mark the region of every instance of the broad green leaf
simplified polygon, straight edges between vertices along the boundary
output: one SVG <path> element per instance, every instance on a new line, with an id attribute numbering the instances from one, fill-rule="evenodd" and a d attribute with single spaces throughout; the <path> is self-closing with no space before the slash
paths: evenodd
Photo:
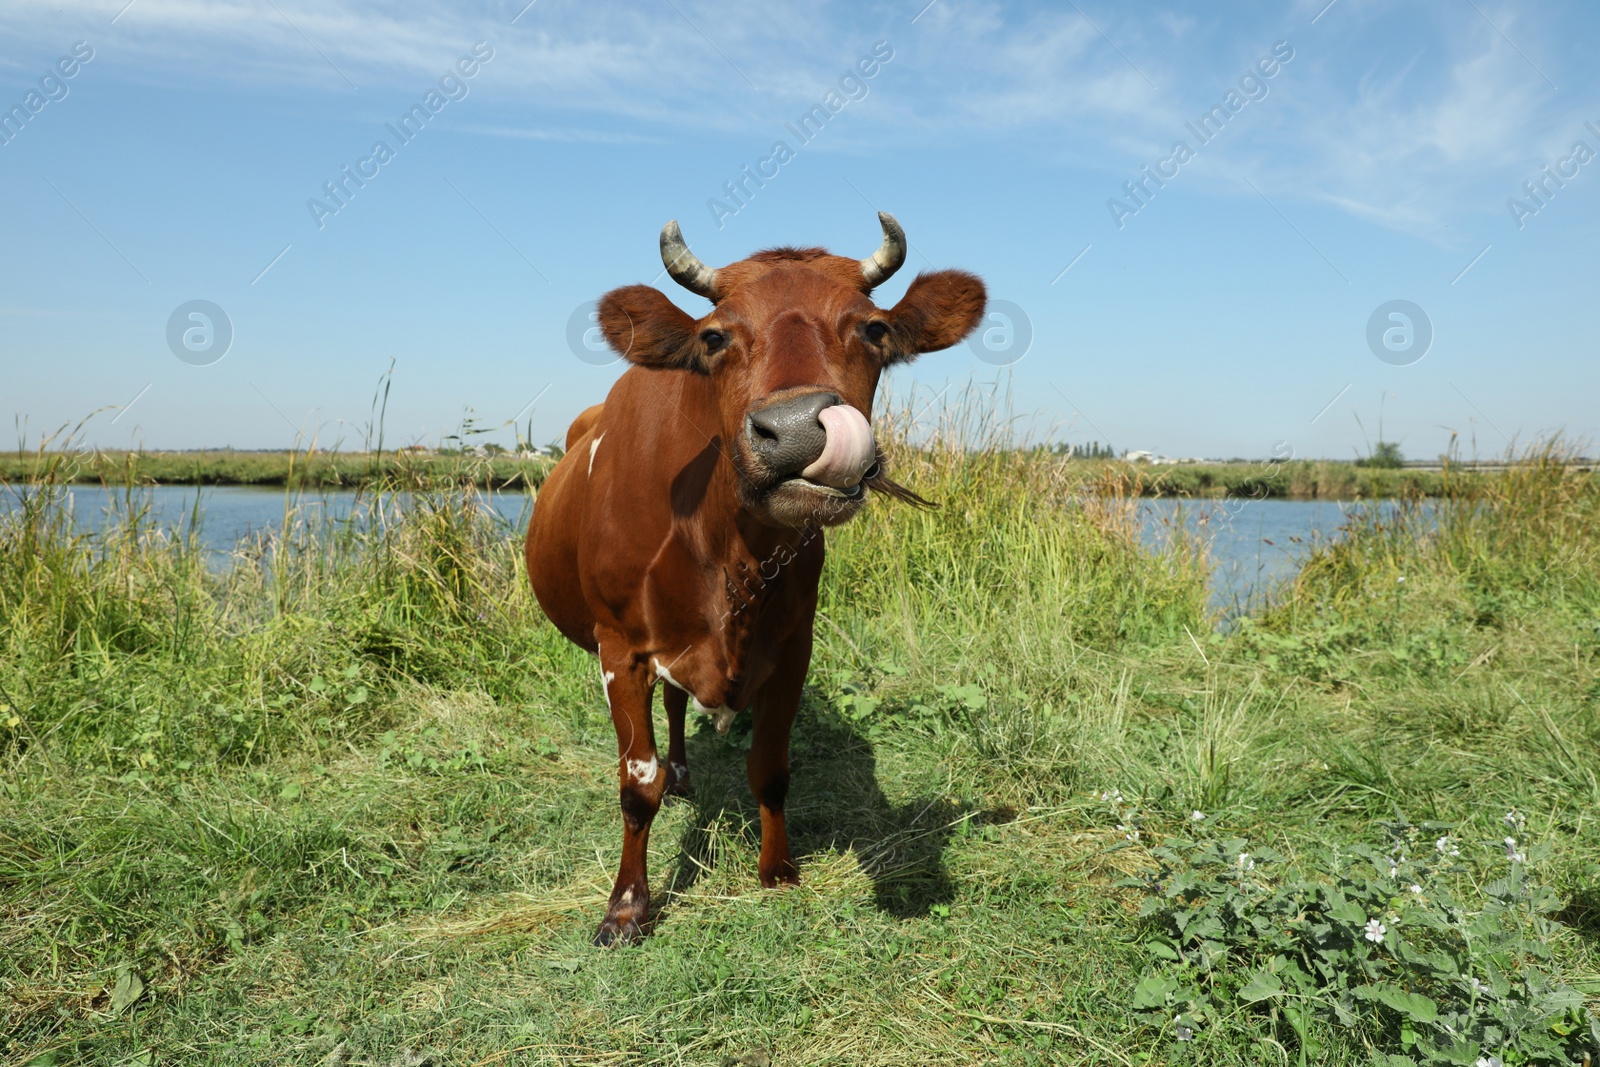
<path id="1" fill-rule="evenodd" d="M 1485 962 L 1485 973 L 1487 985 L 1492 993 L 1497 997 L 1502 998 L 1508 995 L 1511 987 L 1509 980 L 1500 967 L 1491 960 Z"/>
<path id="2" fill-rule="evenodd" d="M 1222 942 L 1210 940 L 1202 940 L 1197 947 L 1200 955 L 1200 961 L 1204 969 L 1209 970 L 1215 967 L 1226 959 L 1228 954 L 1228 947 Z"/>
<path id="3" fill-rule="evenodd" d="M 120 1014 L 139 999 L 144 989 L 142 981 L 132 969 L 125 969 L 120 972 L 111 994 L 111 1009 L 113 1015 Z"/>
<path id="4" fill-rule="evenodd" d="M 1251 979 L 1239 992 L 1239 999 L 1247 1003 L 1251 1003 L 1271 998 L 1283 992 L 1283 984 L 1277 975 L 1265 970 L 1255 972 Z"/>
<path id="5" fill-rule="evenodd" d="M 1426 963 L 1440 974 L 1453 976 L 1460 975 L 1456 960 L 1445 952 L 1435 950 L 1426 954 Z"/>
<path id="6" fill-rule="evenodd" d="M 1180 961 L 1182 957 L 1171 944 L 1163 940 L 1153 940 L 1147 944 L 1149 951 L 1156 957 L 1173 961 Z"/>
<path id="7" fill-rule="evenodd" d="M 1147 1008 L 1160 1007 L 1165 1006 L 1168 996 L 1179 987 L 1177 980 L 1163 975 L 1153 974 L 1144 977 L 1134 991 L 1133 1008 Z"/>
<path id="8" fill-rule="evenodd" d="M 1371 990 L 1365 995 L 1370 999 L 1374 999 L 1411 1019 L 1425 1023 L 1435 1022 L 1438 1017 L 1437 1003 L 1424 995 L 1409 992 L 1390 984 L 1384 983 L 1360 988 L 1356 991 L 1360 996 L 1364 990 Z"/>
<path id="9" fill-rule="evenodd" d="M 1364 924 L 1368 917 L 1364 909 L 1355 902 L 1340 896 L 1330 902 L 1328 914 L 1332 917 L 1343 922 L 1359 924 Z"/>
<path id="10" fill-rule="evenodd" d="M 1576 990 L 1565 987 L 1557 987 L 1542 997 L 1538 1006 L 1542 1011 L 1553 1014 L 1571 1011 L 1576 1012 L 1581 1010 L 1585 1002 L 1584 995 Z"/>

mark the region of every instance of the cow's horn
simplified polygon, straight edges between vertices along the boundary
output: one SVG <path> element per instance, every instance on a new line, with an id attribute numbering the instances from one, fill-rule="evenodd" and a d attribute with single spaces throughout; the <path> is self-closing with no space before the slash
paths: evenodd
<path id="1" fill-rule="evenodd" d="M 690 251 L 682 236 L 678 221 L 672 220 L 662 228 L 660 240 L 660 248 L 663 263 L 673 279 L 685 288 L 712 301 L 717 300 L 716 279 L 716 270 L 707 266 Z"/>
<path id="2" fill-rule="evenodd" d="M 882 244 L 872 257 L 860 261 L 862 275 L 867 284 L 874 287 L 889 279 L 905 262 L 907 245 L 903 229 L 892 215 L 880 211 L 878 215 L 883 231 Z"/>

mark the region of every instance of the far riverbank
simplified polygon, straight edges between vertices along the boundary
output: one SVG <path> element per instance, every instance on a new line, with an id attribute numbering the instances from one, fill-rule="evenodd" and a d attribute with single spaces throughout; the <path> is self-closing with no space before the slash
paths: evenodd
<path id="1" fill-rule="evenodd" d="M 557 459 L 553 456 L 448 452 L 260 452 L 205 450 L 185 451 L 0 453 L 0 482 L 15 483 L 45 479 L 69 484 L 250 486 L 318 489 L 370 487 L 403 488 L 452 483 L 499 489 L 537 488 Z M 1380 468 L 1327 460 L 1273 460 L 1158 464 L 1065 457 L 1040 448 L 1021 452 L 1029 461 L 1060 466 L 1060 475 L 1086 485 L 1120 481 L 1134 495 L 1154 497 L 1351 500 L 1449 496 L 1503 464 L 1438 464 Z M 1580 462 L 1575 469 L 1587 471 L 1591 466 Z"/>

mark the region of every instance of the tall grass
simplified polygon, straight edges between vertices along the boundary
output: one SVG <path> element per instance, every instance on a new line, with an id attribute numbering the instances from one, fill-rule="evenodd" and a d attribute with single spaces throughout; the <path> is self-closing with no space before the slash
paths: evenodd
<path id="1" fill-rule="evenodd" d="M 1350 535 L 1322 547 L 1299 571 L 1290 594 L 1267 622 L 1289 626 L 1306 614 L 1371 614 L 1373 602 L 1388 603 L 1404 582 L 1431 583 L 1471 602 L 1474 621 L 1500 620 L 1509 605 L 1551 602 L 1552 598 L 1585 610 L 1593 602 L 1600 573 L 1594 565 L 1597 544 L 1596 520 L 1600 502 L 1593 475 L 1570 467 L 1570 449 L 1556 440 L 1523 449 L 1506 470 L 1490 480 L 1470 480 L 1436 501 L 1404 500 L 1393 506 L 1355 511 Z"/>
<path id="2" fill-rule="evenodd" d="M 12 498 L 0 518 L 0 682 L 15 708 L 23 747 L 50 738 L 52 745 L 110 771 L 263 757 L 303 742 L 308 722 L 281 711 L 350 671 L 364 690 L 389 690 L 405 681 L 472 682 L 494 692 L 539 620 L 515 548 L 518 532 L 487 506 L 470 478 L 407 476 L 365 490 L 342 518 L 318 499 L 287 490 L 282 527 L 241 540 L 220 567 L 202 543 L 203 496 L 197 494 L 190 516 L 173 528 L 153 521 L 148 495 L 132 476 L 114 488 L 113 507 L 100 525 L 78 522 L 58 457 L 42 456 L 35 480 L 5 488 Z M 340 730 L 360 731 L 368 710 L 351 705 L 337 717 Z"/>
<path id="3" fill-rule="evenodd" d="M 905 668 L 971 658 L 1001 668 L 1057 660 L 1084 646 L 1105 649 L 1125 641 L 1149 642 L 1206 625 L 1206 567 L 1197 547 L 1178 534 L 1169 552 L 1157 560 L 1141 547 L 1135 499 L 1142 488 L 1137 470 L 1109 468 L 1087 483 L 1058 456 L 1015 447 L 1005 422 L 983 398 L 970 394 L 944 410 L 932 438 L 914 444 L 910 408 L 880 413 L 875 421 L 896 478 L 939 505 L 931 510 L 876 505 L 832 536 L 820 610 L 848 633 L 857 652 L 906 659 Z"/>

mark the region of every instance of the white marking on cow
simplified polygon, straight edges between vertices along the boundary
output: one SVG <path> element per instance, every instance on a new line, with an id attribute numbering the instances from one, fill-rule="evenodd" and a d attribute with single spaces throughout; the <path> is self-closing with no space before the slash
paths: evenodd
<path id="1" fill-rule="evenodd" d="M 698 699 L 691 696 L 691 704 L 694 711 L 711 717 L 718 733 L 725 735 L 738 712 L 734 709 L 726 706 L 708 707 L 702 704 Z"/>
<path id="2" fill-rule="evenodd" d="M 651 784 L 656 780 L 660 772 L 658 761 L 654 755 L 647 760 L 636 760 L 630 759 L 626 761 L 626 768 L 629 776 L 636 782 L 640 784 Z"/>
<path id="3" fill-rule="evenodd" d="M 720 734 L 726 734 L 733 719 L 737 714 L 737 710 L 725 706 L 709 707 L 705 705 L 686 687 L 674 679 L 669 670 L 658 659 L 654 660 L 657 678 L 688 694 L 693 712 L 710 716 L 713 720 L 716 728 Z"/>
<path id="4" fill-rule="evenodd" d="M 624 891 L 618 900 L 619 905 L 625 906 L 633 904 L 634 894 L 631 887 Z"/>
<path id="5" fill-rule="evenodd" d="M 671 674 L 668 668 L 660 663 L 659 659 L 652 659 L 655 665 L 657 678 L 678 689 L 687 693 L 687 689 L 675 680 Z"/>
<path id="6" fill-rule="evenodd" d="M 603 433 L 595 437 L 591 443 L 588 468 L 588 472 L 592 477 L 592 472 L 594 460 L 597 450 L 605 434 Z"/>
<path id="7" fill-rule="evenodd" d="M 615 672 L 606 671 L 602 670 L 602 686 L 609 712 L 611 708 L 611 700 L 609 692 L 609 687 L 615 676 Z"/>
<path id="8" fill-rule="evenodd" d="M 677 778 L 681 779 L 687 776 L 688 772 L 688 767 L 684 764 L 675 762 L 671 764 L 673 772 Z"/>

